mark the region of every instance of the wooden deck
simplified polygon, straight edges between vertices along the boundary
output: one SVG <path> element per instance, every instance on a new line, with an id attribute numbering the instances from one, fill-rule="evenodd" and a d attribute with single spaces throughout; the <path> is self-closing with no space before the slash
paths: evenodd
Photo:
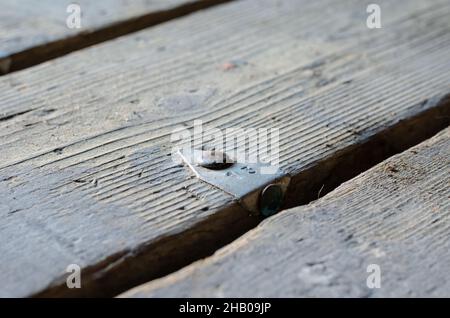
<path id="1" fill-rule="evenodd" d="M 125 293 L 122 297 L 448 297 L 450 288 L 448 273 L 450 261 L 450 200 L 449 174 L 450 156 L 450 128 L 433 138 L 389 159 L 342 185 L 326 196 L 309 205 L 286 210 L 267 220 L 236 241 L 215 253 L 212 257 L 199 261 L 176 273 Z M 367 281 L 373 265 L 379 266 L 380 282 L 379 288 L 368 288 Z"/>
<path id="2" fill-rule="evenodd" d="M 450 1 L 378 0 L 382 11 L 382 29 L 369 29 L 366 25 L 368 2 L 353 0 L 339 1 L 273 0 L 215 1 L 97 1 L 95 6 L 80 1 L 86 17 L 84 29 L 70 31 L 65 25 L 65 1 L 43 1 L 41 6 L 29 7 L 25 2 L 1 1 L 8 19 L 0 19 L 0 48 L 4 53 L 0 62 L 6 75 L 0 77 L 0 237 L 0 296 L 114 296 L 138 285 L 150 282 L 123 295 L 128 296 L 423 296 L 450 296 L 450 282 L 445 276 L 448 260 L 449 211 L 448 200 L 448 129 L 450 118 Z M 212 128 L 277 128 L 280 132 L 280 169 L 291 178 L 282 212 L 258 225 L 264 218 L 243 208 L 236 197 L 195 177 L 187 166 L 173 161 L 171 135 L 178 126 L 192 131 L 195 119 Z M 380 262 L 384 288 L 370 291 L 365 287 L 366 262 Z M 67 265 L 76 264 L 82 268 L 82 289 L 67 289 Z M 178 270 L 217 251 L 245 233 L 243 237 L 203 261 Z M 247 288 L 238 288 L 244 278 Z"/>
<path id="3" fill-rule="evenodd" d="M 1 0 L 2 9 L 0 13 L 0 74 L 23 69 L 85 47 L 111 39 L 160 23 L 176 18 L 181 16 L 226 1 L 216 0 L 153 0 L 149 1 L 141 0 L 128 1 L 124 0 L 108 0 L 96 1 L 82 0 L 74 2 L 67 0 L 41 0 L 37 6 L 34 0 Z M 69 6 L 76 3 L 81 10 L 80 14 L 81 19 L 79 28 L 71 24 L 67 26 L 67 20 L 71 21 L 71 15 L 76 10 Z"/>

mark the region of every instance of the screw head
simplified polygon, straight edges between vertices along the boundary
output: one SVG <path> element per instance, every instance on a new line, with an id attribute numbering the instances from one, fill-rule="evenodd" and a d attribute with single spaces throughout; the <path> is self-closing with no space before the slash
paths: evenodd
<path id="1" fill-rule="evenodd" d="M 281 207 L 283 199 L 283 193 L 282 189 L 279 185 L 271 184 L 266 186 L 261 193 L 259 202 L 260 212 L 264 217 L 268 217 L 277 213 Z"/>
<path id="2" fill-rule="evenodd" d="M 210 150 L 203 150 L 196 156 L 195 161 L 196 165 L 209 169 L 214 170 L 221 170 L 229 167 L 233 165 L 233 161 L 224 153 L 222 151 Z"/>

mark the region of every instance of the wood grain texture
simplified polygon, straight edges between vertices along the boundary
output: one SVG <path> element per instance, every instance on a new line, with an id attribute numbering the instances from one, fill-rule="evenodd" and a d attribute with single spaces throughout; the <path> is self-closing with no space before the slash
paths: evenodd
<path id="1" fill-rule="evenodd" d="M 444 98 L 449 91 L 450 75 L 450 29 L 448 1 L 383 1 L 383 28 L 374 31 L 365 27 L 367 3 L 359 1 L 262 1 L 251 0 L 227 4 L 71 54 L 1 78 L 0 123 L 0 235 L 5 243 L 0 245 L 0 296 L 111 295 L 137 284 L 168 273 L 212 252 L 259 222 L 238 206 L 229 195 L 193 178 L 187 169 L 171 161 L 170 135 L 175 127 L 192 127 L 194 119 L 202 119 L 204 124 L 216 127 L 275 127 L 280 129 L 280 168 L 293 176 L 287 206 L 297 204 L 325 193 L 351 174 L 437 131 L 449 123 L 449 105 Z M 83 268 L 83 288 L 75 290 L 65 288 L 66 267 L 73 262 Z"/>
<path id="2" fill-rule="evenodd" d="M 0 74 L 25 68 L 81 48 L 135 31 L 219 3 L 225 1 L 205 0 L 107 0 L 93 1 L 83 0 L 74 2 L 69 0 L 46 0 L 40 1 L 24 0 L 20 1 L 8 0 L 1 0 L 0 5 L 2 9 L 0 13 Z M 67 26 L 66 21 L 72 11 L 67 12 L 67 7 L 73 3 L 80 5 L 81 11 L 81 27 L 72 29 Z"/>
<path id="3" fill-rule="evenodd" d="M 199 261 L 176 273 L 134 289 L 121 296 L 126 297 L 431 297 L 450 297 L 450 279 L 448 275 L 450 267 L 450 129 L 446 129 L 436 137 L 386 161 L 344 184 L 323 198 L 309 205 L 286 210 L 264 222 L 241 238 L 219 251 L 212 257 Z M 369 289 L 366 283 L 369 274 L 366 268 L 371 264 L 379 265 L 381 276 L 380 288 Z"/>

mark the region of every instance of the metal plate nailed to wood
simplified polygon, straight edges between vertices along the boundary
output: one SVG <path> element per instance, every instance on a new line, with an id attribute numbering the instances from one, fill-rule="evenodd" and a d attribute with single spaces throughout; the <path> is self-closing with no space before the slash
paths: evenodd
<path id="1" fill-rule="evenodd" d="M 205 164 L 205 158 L 211 158 L 211 153 L 207 150 L 194 150 L 191 155 L 187 155 L 179 151 L 177 153 L 199 179 L 234 196 L 241 204 L 246 209 L 252 212 L 260 213 L 264 216 L 269 216 L 275 214 L 281 207 L 288 186 L 290 181 L 290 176 L 282 172 L 279 168 L 268 163 L 256 162 L 258 163 L 243 163 L 235 162 L 223 154 L 218 152 L 212 155 L 217 158 L 227 158 L 225 163 L 216 162 L 216 167 L 210 164 Z"/>
<path id="2" fill-rule="evenodd" d="M 172 133 L 182 128 L 195 133 L 195 119 L 205 123 L 205 146 L 212 144 L 211 128 L 264 129 L 279 128 L 279 166 L 292 177 L 282 208 L 306 204 L 330 192 L 335 186 L 379 161 L 430 136 L 448 125 L 450 109 L 445 97 L 449 93 L 450 73 L 450 2 L 446 0 L 427 2 L 419 0 L 377 2 L 383 9 L 383 28 L 368 30 L 366 7 L 361 1 L 250 0 L 236 1 L 88 48 L 19 72 L 0 77 L 1 166 L 0 171 L 0 226 L 3 240 L 0 246 L 0 296 L 113 296 L 131 287 L 166 275 L 214 252 L 257 225 L 260 219 L 240 206 L 236 197 L 198 178 L 184 165 L 174 163 Z M 68 264 L 78 264 L 82 270 L 82 289 L 67 289 Z M 269 199 L 260 200 L 263 187 L 256 188 L 253 207 L 264 201 L 267 207 L 276 207 L 277 188 L 267 187 Z M 279 258 L 260 252 L 268 258 L 250 263 L 264 270 L 269 258 L 281 263 Z M 302 241 L 311 245 L 313 250 L 320 250 L 322 240 L 306 240 Z M 284 223 L 273 236 L 276 243 L 286 231 Z M 298 248 L 299 256 L 291 258 L 295 264 L 304 259 L 303 248 Z M 226 277 L 235 277 L 235 266 Z M 274 291 L 271 284 L 261 289 Z M 239 279 L 240 286 L 250 286 Z M 369 225 L 378 219 L 368 218 Z"/>
<path id="3" fill-rule="evenodd" d="M 254 229 L 208 258 L 196 262 L 168 276 L 133 289 L 120 297 L 262 297 L 442 297 L 450 297 L 449 265 L 450 261 L 450 228 L 449 189 L 450 127 L 436 136 L 379 164 L 373 168 L 344 183 L 326 196 L 306 206 L 299 206 L 282 212 L 264 221 Z M 370 278 L 374 273 L 373 268 L 378 268 L 380 277 L 378 288 Z"/>

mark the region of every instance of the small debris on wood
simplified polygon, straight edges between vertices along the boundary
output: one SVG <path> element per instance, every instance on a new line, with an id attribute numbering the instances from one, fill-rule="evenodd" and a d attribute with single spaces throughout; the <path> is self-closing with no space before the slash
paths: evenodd
<path id="1" fill-rule="evenodd" d="M 64 148 L 57 148 L 53 150 L 53 152 L 59 155 L 60 154 L 62 154 Z"/>
<path id="2" fill-rule="evenodd" d="M 399 171 L 395 166 L 389 165 L 386 167 L 386 170 L 391 172 L 396 173 Z"/>
<path id="3" fill-rule="evenodd" d="M 223 71 L 227 71 L 238 68 L 239 67 L 244 66 L 248 64 L 246 61 L 238 60 L 232 60 L 234 61 L 229 61 L 223 64 L 222 64 L 221 68 Z"/>

